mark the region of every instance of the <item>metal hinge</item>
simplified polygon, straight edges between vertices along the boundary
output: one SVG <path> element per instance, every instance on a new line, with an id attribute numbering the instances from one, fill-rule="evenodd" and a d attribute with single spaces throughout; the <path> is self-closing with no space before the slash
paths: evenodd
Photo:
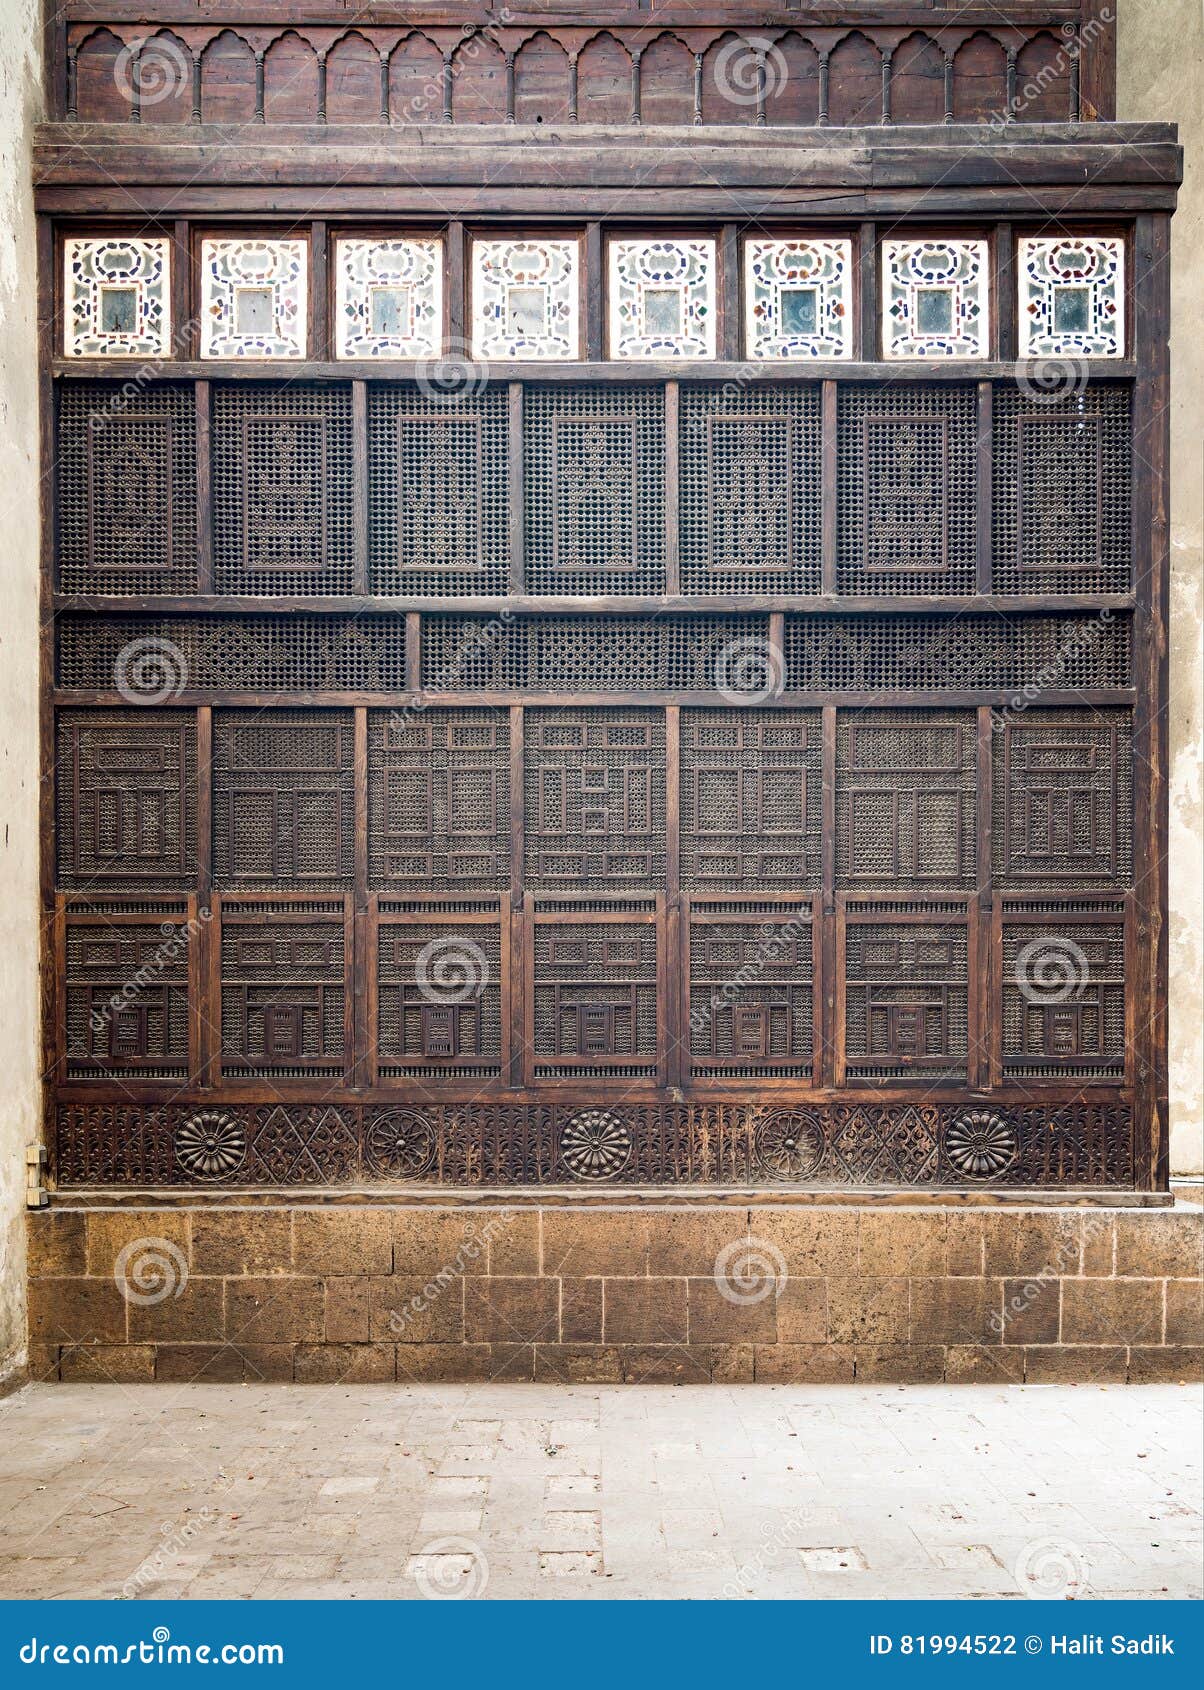
<path id="1" fill-rule="evenodd" d="M 37 1209 L 48 1206 L 48 1193 L 43 1182 L 47 1164 L 46 1148 L 40 1144 L 29 1144 L 26 1149 L 26 1208 Z"/>

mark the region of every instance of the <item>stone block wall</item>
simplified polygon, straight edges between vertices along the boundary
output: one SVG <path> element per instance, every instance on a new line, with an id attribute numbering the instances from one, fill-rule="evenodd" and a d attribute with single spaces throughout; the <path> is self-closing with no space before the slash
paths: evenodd
<path id="1" fill-rule="evenodd" d="M 31 1374 L 34 1378 L 100 1381 L 286 1380 L 308 1383 L 490 1379 L 586 1382 L 1168 1381 L 1201 1377 L 1201 1209 L 1150 1210 L 867 1206 L 410 1206 L 367 1203 L 353 1206 L 57 1207 L 29 1216 Z"/>

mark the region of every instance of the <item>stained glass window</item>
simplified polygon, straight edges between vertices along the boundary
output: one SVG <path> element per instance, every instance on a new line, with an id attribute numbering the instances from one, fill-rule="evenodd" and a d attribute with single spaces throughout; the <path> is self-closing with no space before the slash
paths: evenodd
<path id="1" fill-rule="evenodd" d="M 852 309 L 851 266 L 851 242 L 840 240 L 789 240 L 749 238 L 744 245 L 746 329 L 746 355 L 755 359 L 843 358 L 851 355 Z"/>
<path id="2" fill-rule="evenodd" d="M 65 351 L 69 357 L 162 356 L 168 352 L 170 341 L 170 242 L 165 238 L 122 238 L 67 239 L 64 252 Z"/>
<path id="3" fill-rule="evenodd" d="M 1124 242 L 1119 238 L 1060 237 L 1056 238 L 1022 238 L 1019 242 L 1020 356 L 1075 355 L 1086 357 L 1120 357 L 1124 355 Z"/>
<path id="4" fill-rule="evenodd" d="M 442 340 L 443 296 L 443 245 L 438 239 L 403 238 L 383 240 L 346 239 L 336 242 L 336 351 L 340 358 L 423 358 L 437 356 Z"/>
<path id="5" fill-rule="evenodd" d="M 714 358 L 716 345 L 715 272 L 715 241 L 706 239 L 615 239 L 609 246 L 609 287 L 610 357 L 619 359 Z"/>
<path id="6" fill-rule="evenodd" d="M 201 269 L 202 313 L 202 356 L 213 358 L 302 358 L 306 355 L 307 277 L 307 243 L 300 239 L 259 239 L 213 239 L 202 242 Z"/>
<path id="7" fill-rule="evenodd" d="M 518 239 L 474 241 L 472 251 L 472 355 L 478 359 L 575 359 L 580 356 L 579 301 L 580 279 L 579 246 L 575 240 Z"/>
<path id="8" fill-rule="evenodd" d="M 986 241 L 934 238 L 920 241 L 888 240 L 883 243 L 883 357 L 890 359 L 943 357 L 980 358 L 988 356 L 989 338 L 988 295 L 988 251 Z"/>

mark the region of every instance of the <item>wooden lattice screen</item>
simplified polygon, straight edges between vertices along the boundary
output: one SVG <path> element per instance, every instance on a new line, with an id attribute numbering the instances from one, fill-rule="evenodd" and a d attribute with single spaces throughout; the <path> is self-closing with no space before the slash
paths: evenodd
<path id="1" fill-rule="evenodd" d="M 1034 42 L 1095 20 L 1074 6 L 991 28 L 962 11 L 923 45 L 892 18 L 852 34 L 784 12 L 772 35 L 800 64 L 796 111 L 761 81 L 739 119 L 712 110 L 708 65 L 740 7 L 717 8 L 671 46 L 616 5 L 612 36 L 524 13 L 497 37 L 498 77 L 461 66 L 447 19 L 412 37 L 391 18 L 311 30 L 242 29 L 76 3 L 60 13 L 52 71 L 57 112 L 38 153 L 45 293 L 47 1110 L 59 1186 L 643 1185 L 1156 1188 L 1165 1184 L 1164 925 L 1165 257 L 1174 150 L 1166 137 L 1072 122 L 1107 111 L 1107 48 L 1076 52 L 1040 110 L 1016 111 Z M 496 229 L 581 235 L 581 359 L 467 361 L 470 237 Z M 1022 235 L 1066 228 L 1118 238 L 1126 255 L 1125 354 L 1045 373 L 1018 359 L 1017 250 Z M 383 230 L 438 235 L 446 258 L 443 332 L 456 362 L 335 357 L 335 237 Z M 686 229 L 716 242 L 716 358 L 607 360 L 605 250 L 610 235 Z M 743 341 L 742 238 L 769 230 L 847 239 L 854 258 L 852 357 L 750 362 Z M 980 357 L 886 361 L 880 347 L 883 239 L 932 229 L 981 237 L 989 251 L 990 321 Z M 96 231 L 168 238 L 173 340 L 162 358 L 64 356 L 64 242 Z M 201 356 L 200 244 L 215 232 L 306 239 L 305 355 L 295 361 Z M 169 102 L 141 100 L 104 68 L 157 25 L 174 26 L 187 74 Z M 392 145 L 407 51 L 435 50 L 438 143 Z M 1010 165 L 1002 172 L 976 55 L 999 67 Z M 874 84 L 873 130 L 825 138 L 862 76 Z M 667 127 L 651 153 L 611 128 L 567 139 L 572 123 Z M 737 123 L 781 130 L 756 166 Z M 502 171 L 489 179 L 471 126 L 485 122 Z M 607 50 L 624 58 L 620 115 L 597 111 L 616 84 Z M 782 193 L 800 169 L 816 196 Z"/>

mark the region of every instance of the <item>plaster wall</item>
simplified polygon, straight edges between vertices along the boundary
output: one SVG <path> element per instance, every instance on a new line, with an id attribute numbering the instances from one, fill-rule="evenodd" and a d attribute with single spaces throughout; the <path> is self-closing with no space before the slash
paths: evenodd
<path id="1" fill-rule="evenodd" d="M 41 103 L 40 57 L 41 31 L 38 0 L 4 0 L 0 8 L 0 524 L 3 595 L 0 619 L 0 1382 L 23 1367 L 25 1347 L 24 1149 L 39 1131 L 38 848 L 38 641 L 39 493 L 34 230 L 30 146 Z"/>
<path id="2" fill-rule="evenodd" d="M 1170 783 L 1169 873 L 1170 877 L 1170 1092 L 1172 1173 L 1199 1174 L 1204 1167 L 1202 1124 L 1204 1076 L 1204 879 L 1201 862 L 1204 820 L 1201 784 L 1204 706 L 1204 534 L 1202 530 L 1202 445 L 1204 441 L 1204 339 L 1200 332 L 1200 277 L 1204 264 L 1204 13 L 1199 0 L 1120 0 L 1118 15 L 1118 118 L 1123 121 L 1174 121 L 1185 151 L 1185 176 L 1172 226 L 1171 402 Z"/>

